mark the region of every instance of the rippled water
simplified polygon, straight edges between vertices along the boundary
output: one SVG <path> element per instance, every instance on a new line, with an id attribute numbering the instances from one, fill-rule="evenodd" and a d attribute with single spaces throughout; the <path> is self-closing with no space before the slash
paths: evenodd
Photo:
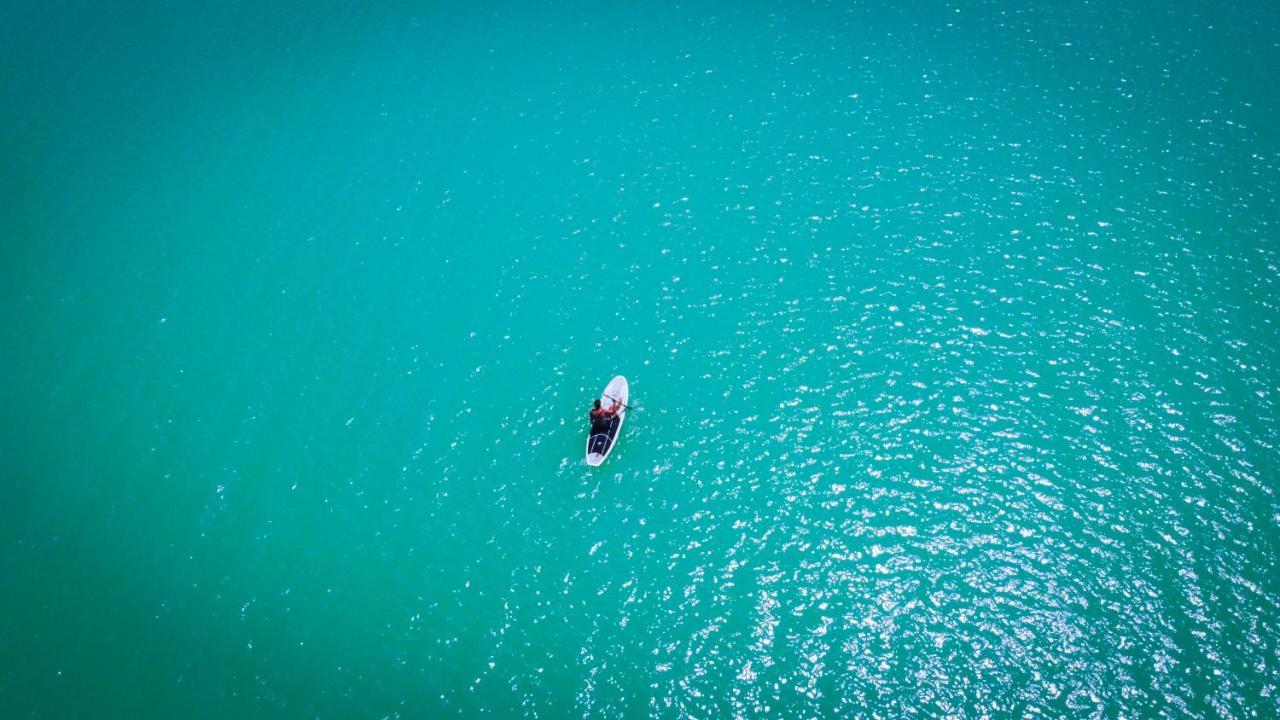
<path id="1" fill-rule="evenodd" d="M 1280 13 L 1266 2 L 1179 8 L 989 2 L 894 7 L 827 3 L 633 11 L 566 6 L 472 10 L 238 7 L 90 11 L 58 6 L 14 12 L 0 145 L 19 171 L 0 183 L 6 192 L 4 477 L 0 561 L 0 713 L 7 716 L 798 717 L 1267 717 L 1280 713 L 1277 460 L 1280 137 L 1276 132 Z M 615 372 L 629 377 L 635 410 L 605 467 L 582 464 L 586 405 Z"/>

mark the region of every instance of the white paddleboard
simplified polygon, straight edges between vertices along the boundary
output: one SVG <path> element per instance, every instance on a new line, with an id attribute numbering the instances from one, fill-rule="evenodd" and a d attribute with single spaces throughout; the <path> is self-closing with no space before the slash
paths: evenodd
<path id="1" fill-rule="evenodd" d="M 588 438 L 586 450 L 586 461 L 589 466 L 599 466 L 604 462 L 618 441 L 626 410 L 625 407 L 620 407 L 607 433 L 591 433 Z M 629 392 L 627 380 L 622 376 L 615 376 L 602 392 L 600 400 L 602 407 L 606 409 L 611 408 L 616 401 L 625 406 L 629 400 Z"/>

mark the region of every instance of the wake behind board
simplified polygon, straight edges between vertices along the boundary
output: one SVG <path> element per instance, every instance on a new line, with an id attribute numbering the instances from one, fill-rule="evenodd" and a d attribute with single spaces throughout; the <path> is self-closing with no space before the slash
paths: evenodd
<path id="1" fill-rule="evenodd" d="M 586 452 L 586 461 L 589 466 L 599 466 L 605 461 L 615 445 L 624 420 L 626 409 L 621 406 L 619 410 L 610 420 L 607 432 L 596 433 L 593 429 L 587 441 Z M 626 378 L 622 376 L 615 376 L 604 390 L 600 399 L 601 405 L 606 409 L 612 407 L 616 401 L 624 405 L 628 402 L 629 392 Z"/>

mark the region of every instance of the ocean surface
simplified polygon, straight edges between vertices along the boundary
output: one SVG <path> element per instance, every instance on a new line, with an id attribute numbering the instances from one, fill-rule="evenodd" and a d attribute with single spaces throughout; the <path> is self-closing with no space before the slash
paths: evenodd
<path id="1" fill-rule="evenodd" d="M 0 7 L 0 718 L 1277 718 L 1280 708 L 1280 8 L 1274 1 L 614 3 L 55 2 Z M 615 373 L 630 379 L 632 404 L 618 448 L 599 470 L 583 465 L 587 406 Z"/>

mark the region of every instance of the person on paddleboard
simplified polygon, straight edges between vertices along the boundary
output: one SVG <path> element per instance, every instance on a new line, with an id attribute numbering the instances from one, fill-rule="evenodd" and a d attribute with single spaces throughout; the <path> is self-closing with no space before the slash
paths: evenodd
<path id="1" fill-rule="evenodd" d="M 616 400 L 610 409 L 606 410 L 603 408 L 600 399 L 595 399 L 593 408 L 589 413 L 589 417 L 591 424 L 592 433 L 608 433 L 610 421 L 617 412 L 621 404 Z"/>

